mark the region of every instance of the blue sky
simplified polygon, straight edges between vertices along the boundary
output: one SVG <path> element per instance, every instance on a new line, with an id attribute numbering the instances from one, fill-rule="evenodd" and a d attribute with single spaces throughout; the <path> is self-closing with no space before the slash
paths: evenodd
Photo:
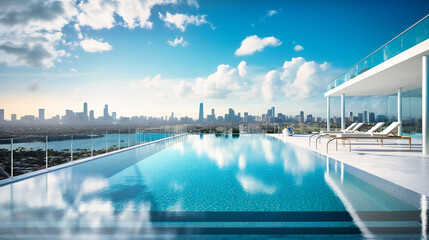
<path id="1" fill-rule="evenodd" d="M 199 102 L 204 102 L 206 114 L 214 107 L 218 114 L 225 114 L 230 106 L 239 112 L 247 111 L 251 114 L 261 114 L 274 105 L 278 112 L 295 115 L 301 110 L 323 117 L 325 102 L 323 95 L 325 83 L 354 64 L 425 16 L 429 7 L 429 1 L 218 1 L 174 0 L 136 0 L 42 1 L 7 1 L 0 4 L 0 107 L 5 109 L 7 119 L 11 113 L 36 115 L 38 108 L 45 108 L 47 116 L 64 113 L 66 108 L 80 111 L 85 100 L 97 115 L 101 115 L 103 105 L 107 104 L 120 115 L 142 115 L 163 116 L 175 111 L 175 115 L 197 117 Z"/>

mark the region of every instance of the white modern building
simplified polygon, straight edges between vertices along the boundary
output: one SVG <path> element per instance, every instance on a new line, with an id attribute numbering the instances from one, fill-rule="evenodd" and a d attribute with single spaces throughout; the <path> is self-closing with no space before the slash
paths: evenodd
<path id="1" fill-rule="evenodd" d="M 398 121 L 403 123 L 398 132 L 400 135 L 408 133 L 421 133 L 422 139 L 422 153 L 429 156 L 429 14 L 418 22 L 378 49 L 349 69 L 341 75 L 328 83 L 328 88 L 324 95 L 327 99 L 327 128 L 330 129 L 330 125 L 331 111 L 330 107 L 332 97 L 339 97 L 341 100 L 341 128 L 344 129 L 346 121 L 346 98 L 352 96 L 357 97 L 381 96 L 385 96 L 395 100 L 396 110 L 395 115 Z"/>

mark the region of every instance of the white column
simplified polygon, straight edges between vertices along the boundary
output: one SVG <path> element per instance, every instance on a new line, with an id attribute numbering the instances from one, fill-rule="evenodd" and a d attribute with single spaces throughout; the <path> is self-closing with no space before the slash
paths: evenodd
<path id="1" fill-rule="evenodd" d="M 345 128 L 345 95 L 343 92 L 341 95 L 341 130 L 344 130 Z"/>
<path id="2" fill-rule="evenodd" d="M 327 96 L 327 121 L 326 119 L 327 127 L 327 131 L 330 131 L 330 96 Z"/>
<path id="3" fill-rule="evenodd" d="M 397 110 L 398 122 L 401 122 L 402 124 L 402 88 L 398 88 L 397 97 Z M 402 136 L 402 125 L 400 125 L 398 129 L 398 135 Z"/>
<path id="4" fill-rule="evenodd" d="M 429 56 L 423 56 L 422 61 L 422 153 L 425 155 L 429 155 L 429 120 L 428 122 L 429 114 L 429 95 L 428 97 L 429 91 Z"/>

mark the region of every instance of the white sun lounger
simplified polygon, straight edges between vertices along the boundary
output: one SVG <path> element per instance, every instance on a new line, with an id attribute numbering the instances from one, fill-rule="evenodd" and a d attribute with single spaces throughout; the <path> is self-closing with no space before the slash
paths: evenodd
<path id="1" fill-rule="evenodd" d="M 336 140 L 336 148 L 338 151 L 338 139 L 345 141 L 345 140 L 349 142 L 349 149 L 351 152 L 351 143 L 349 139 L 376 139 L 376 140 L 380 139 L 381 140 L 381 144 L 383 147 L 383 140 L 386 139 L 407 139 L 409 142 L 409 149 L 411 149 L 411 137 L 405 136 L 398 136 L 394 134 L 394 132 L 401 124 L 401 122 L 393 122 L 384 130 L 380 133 L 376 133 L 375 131 L 369 132 L 371 130 L 376 127 L 375 126 L 365 133 L 346 133 L 330 135 L 331 139 L 327 142 L 327 153 L 328 151 L 328 147 L 330 142 L 334 140 Z"/>

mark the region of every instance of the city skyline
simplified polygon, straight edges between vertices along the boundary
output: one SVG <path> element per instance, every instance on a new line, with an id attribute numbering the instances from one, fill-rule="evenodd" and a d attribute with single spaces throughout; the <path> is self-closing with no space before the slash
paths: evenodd
<path id="1" fill-rule="evenodd" d="M 249 4 L 245 1 L 193 1 L 151 2 L 143 6 L 140 1 L 133 1 L 131 8 L 145 9 L 137 13 L 121 8 L 119 4 L 104 8 L 97 2 L 63 1 L 54 9 L 55 1 L 5 1 L 0 10 L 0 27 L 3 34 L 0 43 L 0 108 L 20 116 L 28 114 L 36 115 L 39 108 L 46 108 L 46 118 L 65 109 L 80 109 L 80 102 L 90 102 L 94 109 L 101 109 L 106 102 L 120 114 L 128 116 L 140 114 L 160 116 L 173 111 L 178 115 L 197 117 L 194 105 L 202 101 L 221 111 L 227 111 L 230 107 L 242 112 L 247 111 L 252 114 L 263 112 L 267 105 L 273 105 L 285 112 L 298 112 L 303 109 L 323 117 L 325 101 L 322 97 L 327 82 L 366 56 L 362 53 L 372 52 L 424 16 L 429 5 L 427 1 L 415 1 L 411 4 L 398 1 L 370 1 L 359 4 L 352 2 L 327 2 L 311 1 L 304 3 L 305 7 L 295 2 L 283 1 L 266 1 Z M 46 9 L 46 19 L 31 9 Z M 374 36 L 363 41 L 361 36 Z M 7 16 L 19 16 L 8 20 Z M 390 10 L 384 11 L 387 4 Z M 366 7 L 370 2 L 371 8 Z"/>
<path id="2" fill-rule="evenodd" d="M 24 122 L 47 122 L 60 123 L 64 122 L 69 123 L 102 122 L 106 123 L 113 122 L 156 122 L 163 121 L 168 122 L 205 123 L 222 123 L 263 122 L 276 123 L 274 122 L 289 123 L 319 123 L 326 122 L 326 118 L 303 111 L 299 111 L 299 114 L 291 113 L 284 113 L 276 110 L 274 106 L 267 108 L 265 113 L 251 114 L 247 111 L 243 112 L 237 111 L 230 107 L 225 114 L 220 114 L 216 115 L 216 109 L 211 108 L 210 114 L 204 115 L 204 102 L 198 105 L 199 118 L 194 118 L 187 116 L 178 116 L 173 112 L 168 116 L 167 114 L 160 116 L 141 115 L 125 116 L 119 115 L 114 111 L 109 112 L 109 105 L 105 104 L 101 115 L 95 115 L 93 109 L 88 110 L 88 103 L 84 101 L 82 111 L 81 112 L 70 109 L 65 109 L 65 114 L 58 113 L 49 118 L 45 118 L 45 109 L 38 109 L 38 115 L 24 115 L 18 118 L 16 114 L 10 113 L 10 119 L 6 119 L 5 109 L 0 109 L 0 122 L 8 121 L 13 122 L 19 121 Z M 354 115 L 352 110 L 346 119 L 346 123 L 357 122 L 369 123 L 382 122 L 387 122 L 396 120 L 396 116 L 390 116 L 383 114 L 378 114 L 365 110 Z M 339 124 L 340 117 L 335 115 L 330 117 L 331 123 Z"/>

